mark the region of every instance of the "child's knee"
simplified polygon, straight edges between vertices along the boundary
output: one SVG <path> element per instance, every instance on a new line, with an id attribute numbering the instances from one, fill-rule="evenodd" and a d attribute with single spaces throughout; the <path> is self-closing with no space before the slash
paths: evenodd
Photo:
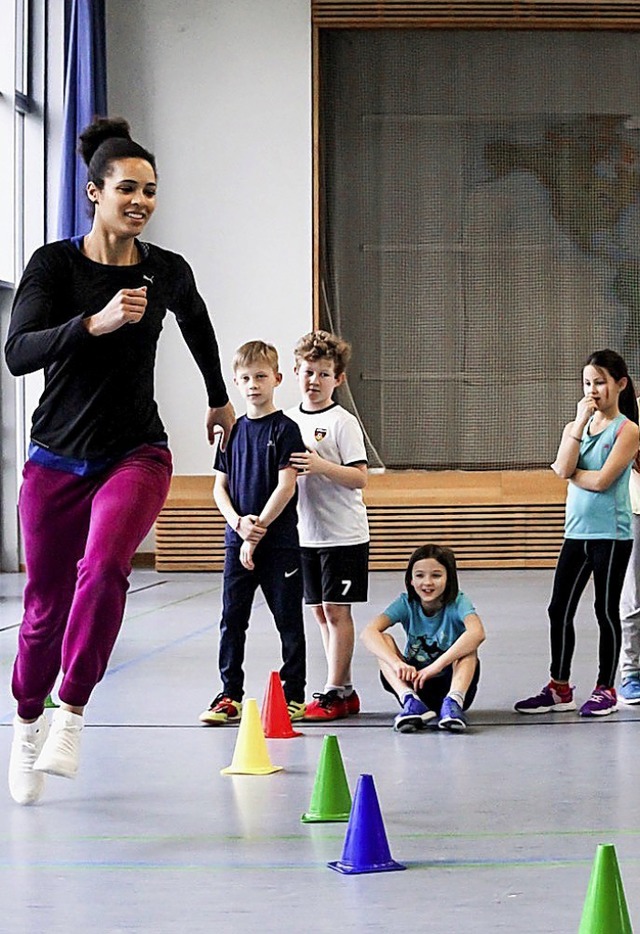
<path id="1" fill-rule="evenodd" d="M 333 604 L 323 604 L 324 617 L 327 623 L 333 627 L 353 626 L 353 620 L 351 614 L 350 606 Z"/>
<path id="2" fill-rule="evenodd" d="M 312 612 L 314 617 L 317 624 L 322 627 L 327 625 L 327 620 L 325 614 L 324 609 L 322 605 L 316 605 L 311 607 Z"/>

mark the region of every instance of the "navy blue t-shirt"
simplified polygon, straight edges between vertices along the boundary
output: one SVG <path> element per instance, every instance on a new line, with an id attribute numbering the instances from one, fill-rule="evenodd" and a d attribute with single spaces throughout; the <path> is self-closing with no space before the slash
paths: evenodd
<path id="1" fill-rule="evenodd" d="M 298 425 L 280 410 L 257 419 L 250 419 L 245 415 L 240 417 L 234 426 L 225 452 L 217 451 L 213 469 L 227 475 L 231 502 L 239 515 L 259 515 L 278 483 L 278 472 L 289 465 L 291 453 L 302 452 L 305 448 Z M 263 541 L 272 547 L 299 547 L 297 524 L 297 491 L 279 516 L 273 521 Z M 240 547 L 243 540 L 227 523 L 224 542 L 229 546 Z"/>

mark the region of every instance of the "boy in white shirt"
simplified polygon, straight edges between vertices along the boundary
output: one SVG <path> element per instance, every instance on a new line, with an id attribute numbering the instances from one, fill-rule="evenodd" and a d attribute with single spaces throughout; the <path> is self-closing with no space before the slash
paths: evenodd
<path id="1" fill-rule="evenodd" d="M 354 648 L 354 625 L 351 609 L 353 603 L 366 602 L 368 597 L 369 529 L 362 491 L 367 481 L 367 459 L 363 433 L 357 419 L 333 400 L 334 390 L 344 382 L 351 348 L 347 342 L 328 332 L 319 330 L 301 337 L 294 350 L 295 364 L 302 400 L 301 405 L 286 412 L 299 425 L 307 452 L 292 455 L 290 463 L 298 469 L 298 510 L 305 604 L 311 608 L 320 627 L 328 668 L 324 689 L 307 705 L 305 720 L 326 721 L 339 719 L 360 712 L 360 700 L 352 684 L 351 664 Z"/>

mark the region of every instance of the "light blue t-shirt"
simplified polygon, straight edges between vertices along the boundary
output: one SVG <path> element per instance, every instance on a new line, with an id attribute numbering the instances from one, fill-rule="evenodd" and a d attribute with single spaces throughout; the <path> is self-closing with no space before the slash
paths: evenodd
<path id="1" fill-rule="evenodd" d="M 465 631 L 464 618 L 470 614 L 475 613 L 475 608 L 465 593 L 459 592 L 456 599 L 431 616 L 426 614 L 419 600 L 409 600 L 407 594 L 402 594 L 382 612 L 394 623 L 400 623 L 405 631 L 407 638 L 404 654 L 406 659 L 417 668 L 423 668 L 432 663 L 449 648 Z"/>
<path id="2" fill-rule="evenodd" d="M 565 520 L 565 539 L 585 539 L 629 540 L 633 538 L 631 527 L 631 507 L 629 491 L 629 477 L 632 467 L 631 462 L 607 490 L 599 492 L 584 490 L 572 483 L 568 485 Z M 577 468 L 587 470 L 600 470 L 609 456 L 619 432 L 627 419 L 622 414 L 617 417 L 599 434 L 592 436 L 588 434 L 591 418 L 583 431 Z"/>

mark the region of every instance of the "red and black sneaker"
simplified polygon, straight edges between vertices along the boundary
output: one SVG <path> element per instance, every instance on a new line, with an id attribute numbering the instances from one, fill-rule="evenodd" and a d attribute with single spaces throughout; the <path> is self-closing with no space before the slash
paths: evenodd
<path id="1" fill-rule="evenodd" d="M 344 698 L 340 696 L 337 690 L 332 690 L 326 693 L 317 693 L 313 694 L 314 700 L 307 705 L 306 712 L 304 718 L 305 721 L 330 721 L 348 717 L 348 713 L 347 704 Z"/>
<path id="2" fill-rule="evenodd" d="M 354 689 L 352 693 L 344 697 L 348 715 L 354 715 L 359 714 L 361 707 L 360 699 L 356 691 Z"/>

